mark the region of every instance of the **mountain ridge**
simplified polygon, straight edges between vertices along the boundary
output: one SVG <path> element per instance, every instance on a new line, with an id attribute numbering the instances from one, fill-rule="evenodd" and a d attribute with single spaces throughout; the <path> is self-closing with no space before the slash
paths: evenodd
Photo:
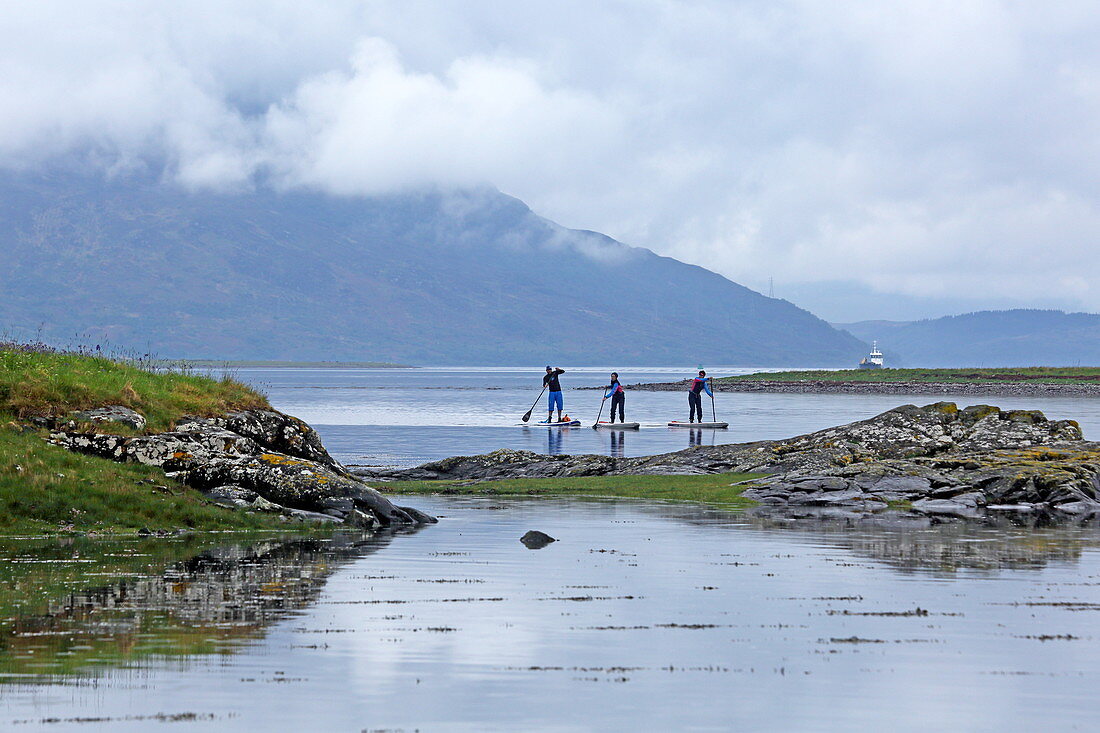
<path id="1" fill-rule="evenodd" d="M 0 174 L 0 324 L 56 339 L 105 340 L 170 358 L 386 361 L 478 365 L 556 361 L 578 364 L 715 363 L 774 366 L 796 363 L 848 366 L 866 350 L 858 340 L 786 301 L 768 298 L 708 270 L 624 244 L 599 233 L 567 229 L 536 215 L 522 202 L 492 189 L 438 190 L 364 198 L 340 197 L 309 191 L 190 192 L 143 178 L 111 178 L 62 172 L 46 175 Z"/>
<path id="2" fill-rule="evenodd" d="M 831 324 L 865 341 L 877 340 L 887 357 L 887 365 L 919 367 L 970 366 L 978 367 L 1075 366 L 1086 364 L 1100 364 L 1100 315 L 1082 312 L 1068 312 L 1050 309 L 1011 309 L 1007 310 L 987 310 L 916 321 L 867 321 Z"/>

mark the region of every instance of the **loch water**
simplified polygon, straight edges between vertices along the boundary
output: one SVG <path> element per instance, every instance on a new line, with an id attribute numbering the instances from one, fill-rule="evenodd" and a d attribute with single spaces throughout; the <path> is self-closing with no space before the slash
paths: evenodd
<path id="1" fill-rule="evenodd" d="M 1100 436 L 1100 398 L 992 396 L 979 399 L 965 396 L 829 395 L 718 393 L 712 406 L 705 398 L 705 412 L 731 425 L 725 430 L 667 428 L 669 420 L 688 420 L 686 392 L 627 391 L 626 419 L 642 423 L 639 431 L 593 430 L 603 393 L 581 388 L 605 385 L 612 368 L 567 367 L 562 379 L 566 412 L 583 422 L 581 428 L 542 428 L 535 423 L 546 418 L 545 395 L 538 401 L 527 426 L 519 420 L 540 394 L 542 367 L 375 369 L 279 367 L 233 369 L 232 375 L 265 391 L 274 405 L 316 426 L 330 452 L 346 463 L 377 466 L 409 466 L 454 455 L 471 455 L 506 448 L 553 454 L 648 455 L 699 445 L 785 438 L 873 416 L 904 403 L 926 404 L 942 400 L 953 401 L 961 406 L 984 402 L 1008 409 L 1040 409 L 1053 419 L 1077 419 L 1088 436 Z M 676 380 L 694 375 L 692 367 L 617 368 L 623 385 Z M 756 369 L 713 367 L 707 373 L 719 376 L 748 373 Z"/>
<path id="2" fill-rule="evenodd" d="M 224 731 L 807 730 L 1091 730 L 1100 707 L 1095 692 L 1100 681 L 1100 534 L 1093 526 L 1049 528 L 790 525 L 706 507 L 631 501 L 525 500 L 415 496 L 416 505 L 441 517 L 440 524 L 404 534 L 312 540 L 6 541 L 0 547 L 5 600 L 0 636 L 0 727 L 16 730 L 212 730 Z M 525 548 L 518 537 L 537 528 L 559 539 L 538 551 Z"/>
<path id="3" fill-rule="evenodd" d="M 530 499 L 410 496 L 403 501 L 440 517 L 439 524 L 401 532 L 319 538 L 204 535 L 165 539 L 0 539 L 0 730 L 412 731 L 843 730 L 1091 730 L 1100 708 L 1100 529 L 1090 523 L 1051 526 L 784 521 L 699 505 L 628 500 Z M 560 446 L 545 443 L 547 430 L 517 428 L 515 422 L 537 394 L 538 370 L 241 370 L 236 375 L 265 389 L 275 406 L 316 424 L 333 452 L 347 462 L 408 465 L 446 455 L 509 448 L 607 453 L 611 436 L 589 429 L 563 434 Z M 717 405 L 732 427 L 703 437 L 710 442 L 787 436 L 873 415 L 904 400 L 891 396 L 720 394 Z M 683 399 L 677 392 L 629 394 L 627 412 L 650 426 L 626 437 L 630 455 L 687 447 L 692 436 L 660 427 Z M 1100 434 L 1100 400 L 1005 399 L 986 402 L 1079 419 L 1087 434 Z M 533 528 L 559 540 L 535 551 L 518 539 Z M 570 385 L 597 384 L 604 371 L 569 370 Z M 566 404 L 598 403 L 598 393 L 571 389 Z M 670 379 L 673 371 L 652 370 L 635 381 Z"/>

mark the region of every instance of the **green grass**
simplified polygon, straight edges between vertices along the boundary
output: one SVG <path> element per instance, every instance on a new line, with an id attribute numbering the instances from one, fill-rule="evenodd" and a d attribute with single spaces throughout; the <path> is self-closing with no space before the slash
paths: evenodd
<path id="1" fill-rule="evenodd" d="M 63 416 L 74 410 L 111 405 L 123 405 L 141 412 L 148 421 L 148 430 L 155 432 L 169 429 L 175 421 L 184 415 L 212 416 L 240 409 L 260 409 L 269 407 L 268 400 L 261 394 L 232 378 L 217 379 L 186 373 L 149 371 L 136 365 L 95 356 L 66 353 L 32 352 L 0 348 L 0 412 L 23 418 L 38 415 Z"/>
<path id="2" fill-rule="evenodd" d="M 474 483 L 451 481 L 413 481 L 391 482 L 374 485 L 384 493 L 413 494 L 441 494 L 513 496 L 565 496 L 616 497 L 696 502 L 716 504 L 750 505 L 755 503 L 740 496 L 748 485 L 730 486 L 735 483 L 759 478 L 764 474 L 728 474 L 684 475 L 629 475 L 564 478 L 534 478 L 493 480 Z"/>
<path id="3" fill-rule="evenodd" d="M 46 443 L 42 432 L 25 432 L 0 412 L 0 534 L 38 534 L 63 531 L 127 532 L 146 527 L 153 529 L 234 530 L 286 529 L 286 525 L 271 515 L 251 514 L 210 504 L 199 492 L 168 479 L 161 469 L 137 464 L 120 464 L 105 459 L 77 454 Z"/>
<path id="4" fill-rule="evenodd" d="M 1061 384 L 1089 384 L 1100 383 L 1100 368 L 1088 367 L 1061 368 L 1049 367 L 1029 367 L 1025 368 L 997 368 L 917 369 L 856 369 L 833 371 L 801 371 L 762 373 L 720 378 L 715 381 L 731 383 L 749 381 L 799 382 L 803 381 L 858 382 L 993 383 L 1015 382 Z"/>

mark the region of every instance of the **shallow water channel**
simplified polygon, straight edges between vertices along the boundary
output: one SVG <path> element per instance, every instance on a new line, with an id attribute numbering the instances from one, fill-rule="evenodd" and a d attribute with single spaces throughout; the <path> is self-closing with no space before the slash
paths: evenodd
<path id="1" fill-rule="evenodd" d="M 700 506 L 631 501 L 410 497 L 409 502 L 442 517 L 440 524 L 398 536 L 343 536 L 330 540 L 4 540 L 0 545 L 0 727 L 21 730 L 231 730 L 723 730 L 736 727 L 779 730 L 1016 730 L 1093 728 L 1100 677 L 1100 530 L 1091 526 L 1040 528 L 960 526 L 792 525 Z M 545 531 L 560 541 L 529 551 L 517 539 L 530 528 Z"/>

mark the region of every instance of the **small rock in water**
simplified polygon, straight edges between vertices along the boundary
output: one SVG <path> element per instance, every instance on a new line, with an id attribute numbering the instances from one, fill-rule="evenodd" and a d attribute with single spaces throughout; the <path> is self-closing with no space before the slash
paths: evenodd
<path id="1" fill-rule="evenodd" d="M 540 531 L 533 530 L 525 533 L 519 540 L 530 550 L 540 549 L 557 540 L 556 539 Z"/>

